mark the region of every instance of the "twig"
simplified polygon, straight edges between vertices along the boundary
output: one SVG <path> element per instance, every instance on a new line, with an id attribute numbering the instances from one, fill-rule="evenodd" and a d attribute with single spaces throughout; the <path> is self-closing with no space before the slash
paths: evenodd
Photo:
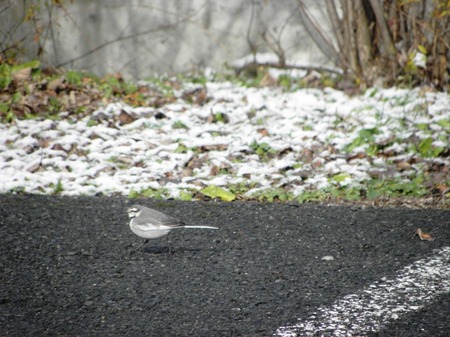
<path id="1" fill-rule="evenodd" d="M 252 0 L 251 6 L 251 14 L 249 23 L 246 34 L 246 39 L 252 54 L 256 62 L 256 57 L 257 49 L 256 45 L 251 41 L 250 35 L 254 19 L 255 11 L 255 2 L 256 1 Z"/>
<path id="2" fill-rule="evenodd" d="M 262 67 L 282 69 L 294 69 L 310 71 L 326 72 L 333 73 L 338 75 L 342 75 L 343 71 L 337 68 L 325 66 L 311 65 L 299 65 L 287 64 L 267 62 L 260 63 L 256 62 L 250 62 L 240 67 L 236 67 L 236 71 L 239 73 L 247 69 L 257 67 Z"/>
<path id="3" fill-rule="evenodd" d="M 184 17 L 177 21 L 172 23 L 161 25 L 159 27 L 146 30 L 128 35 L 118 37 L 114 39 L 101 44 L 85 53 L 67 61 L 58 64 L 57 67 L 63 67 L 69 64 L 77 61 L 98 51 L 108 46 L 121 41 L 135 38 L 139 36 L 145 35 L 159 31 L 166 30 L 175 26 L 183 22 L 188 21 L 193 16 L 197 14 L 195 13 L 188 16 Z"/>

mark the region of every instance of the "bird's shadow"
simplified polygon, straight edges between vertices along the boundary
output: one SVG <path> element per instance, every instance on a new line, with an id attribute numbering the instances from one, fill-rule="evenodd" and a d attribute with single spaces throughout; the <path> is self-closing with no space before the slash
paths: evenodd
<path id="1" fill-rule="evenodd" d="M 148 254 L 160 255 L 161 254 L 172 254 L 188 252 L 198 252 L 208 250 L 208 249 L 193 248 L 185 247 L 160 246 L 149 246 L 147 247 L 145 246 L 140 249 L 141 252 Z"/>

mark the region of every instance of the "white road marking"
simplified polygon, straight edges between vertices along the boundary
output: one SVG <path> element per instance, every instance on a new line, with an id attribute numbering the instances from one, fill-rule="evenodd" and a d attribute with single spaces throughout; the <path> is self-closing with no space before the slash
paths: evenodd
<path id="1" fill-rule="evenodd" d="M 383 278 L 379 281 L 353 294 L 348 295 L 337 301 L 330 307 L 319 307 L 316 313 L 305 320 L 293 325 L 278 328 L 274 336 L 285 337 L 314 336 L 364 336 L 371 332 L 377 332 L 385 325 L 397 319 L 402 315 L 412 311 L 416 311 L 433 301 L 436 296 L 450 291 L 450 246 L 435 251 L 434 255 L 428 258 L 420 260 L 398 271 L 397 276 L 392 279 Z"/>

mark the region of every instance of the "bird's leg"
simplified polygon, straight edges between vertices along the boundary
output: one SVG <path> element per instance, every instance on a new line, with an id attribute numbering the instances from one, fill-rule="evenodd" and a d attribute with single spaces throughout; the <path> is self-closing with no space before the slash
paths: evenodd
<path id="1" fill-rule="evenodd" d="M 147 239 L 135 250 L 140 250 L 147 242 L 148 244 L 149 239 Z"/>

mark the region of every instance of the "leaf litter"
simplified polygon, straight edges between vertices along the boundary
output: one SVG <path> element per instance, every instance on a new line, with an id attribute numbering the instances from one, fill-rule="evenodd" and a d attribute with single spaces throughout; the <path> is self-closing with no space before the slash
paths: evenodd
<path id="1" fill-rule="evenodd" d="M 167 82 L 172 91 L 170 95 L 148 83 L 140 83 L 137 90 L 141 95 L 133 101 L 124 91 L 105 99 L 105 92 L 93 87 L 89 80 L 81 79 L 82 84 L 74 84 L 65 76 L 34 86 L 20 101 L 25 112 L 9 123 L 0 124 L 0 193 L 16 192 L 73 195 L 145 195 L 144 191 L 158 191 L 159 197 L 180 198 L 189 194 L 192 198 L 225 197 L 228 201 L 237 198 L 269 200 L 293 200 L 302 201 L 335 199 L 360 200 L 394 199 L 398 197 L 419 197 L 429 203 L 448 199 L 450 179 L 449 171 L 450 137 L 450 100 L 448 94 L 419 89 L 369 89 L 365 94 L 351 97 L 340 91 L 332 89 L 302 89 L 291 92 L 279 87 L 246 87 L 235 83 L 208 81 L 202 85 L 179 81 Z M 51 111 L 40 111 L 37 118 L 27 118 L 27 110 L 35 112 L 55 95 L 64 95 L 63 112 L 49 118 Z M 7 93 L 3 92 L 2 100 L 8 100 Z M 217 196 L 210 191 L 221 191 Z"/>

